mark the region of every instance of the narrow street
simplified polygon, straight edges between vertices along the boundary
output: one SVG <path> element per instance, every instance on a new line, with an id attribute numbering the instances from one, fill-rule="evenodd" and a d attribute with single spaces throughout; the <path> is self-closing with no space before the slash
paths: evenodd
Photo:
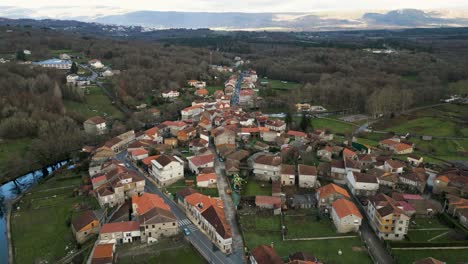
<path id="1" fill-rule="evenodd" d="M 217 176 L 217 184 L 220 198 L 223 200 L 224 205 L 224 209 L 227 221 L 231 228 L 233 243 L 233 255 L 238 255 L 241 260 L 244 253 L 244 248 L 242 236 L 241 237 L 236 219 L 236 214 L 234 204 L 231 195 L 226 193 L 226 189 L 230 188 L 227 177 L 225 174 L 225 167 L 224 162 L 219 161 L 219 157 L 214 149 L 212 149 L 215 156 L 215 169 Z"/>
<path id="2" fill-rule="evenodd" d="M 180 228 L 182 229 L 186 227 L 191 231 L 190 235 L 186 237 L 189 241 L 209 263 L 220 264 L 232 264 L 243 263 L 243 254 L 236 254 L 226 255 L 216 248 L 212 242 L 193 224 L 190 221 L 186 216 L 183 210 L 171 199 L 165 195 L 162 191 L 158 189 L 156 185 L 144 175 L 136 168 L 134 167 L 132 163 L 126 161 L 127 152 L 125 151 L 118 154 L 116 158 L 123 163 L 127 163 L 131 166 L 129 169 L 135 172 L 141 177 L 145 178 L 145 192 L 151 193 L 159 195 L 167 203 L 178 220 Z"/>

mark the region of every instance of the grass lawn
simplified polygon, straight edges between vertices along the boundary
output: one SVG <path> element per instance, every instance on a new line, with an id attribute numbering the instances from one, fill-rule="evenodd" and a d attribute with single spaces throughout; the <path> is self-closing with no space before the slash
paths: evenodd
<path id="1" fill-rule="evenodd" d="M 336 120 L 319 118 L 314 118 L 311 120 L 312 126 L 315 129 L 328 129 L 333 133 L 348 134 L 352 133 L 355 129 L 356 127 L 351 124 Z"/>
<path id="2" fill-rule="evenodd" d="M 307 215 L 302 216 L 298 215 L 284 215 L 284 223 L 287 228 L 287 238 L 298 238 L 321 237 L 336 236 L 341 235 L 336 233 L 333 223 L 330 219 L 322 218 L 318 220 L 317 219 L 316 215 Z"/>
<path id="3" fill-rule="evenodd" d="M 260 79 L 260 82 L 268 82 L 268 85 L 266 86 L 270 86 L 273 89 L 282 90 L 286 90 L 299 88 L 303 85 L 299 84 L 301 83 L 283 81 L 279 80 L 264 79 Z"/>
<path id="4" fill-rule="evenodd" d="M 119 119 L 124 117 L 123 113 L 118 110 L 112 103 L 110 99 L 105 95 L 101 88 L 94 86 L 92 86 L 88 88 L 90 93 L 85 96 L 85 103 L 78 102 L 65 100 L 64 103 L 67 111 L 79 113 L 87 118 L 92 117 L 98 115 L 105 117 L 111 117 Z"/>
<path id="5" fill-rule="evenodd" d="M 390 131 L 401 134 L 410 133 L 421 135 L 444 136 L 455 136 L 455 129 L 456 125 L 452 121 L 435 117 L 423 117 L 415 119 L 408 120 L 399 124 L 386 128 L 385 131 Z"/>
<path id="6" fill-rule="evenodd" d="M 448 227 L 438 219 L 436 218 L 417 218 L 415 219 L 414 219 L 410 222 L 415 222 L 416 224 L 411 223 L 409 227 L 410 230 L 418 229 L 437 228 L 447 228 L 448 230 Z"/>
<path id="7" fill-rule="evenodd" d="M 4 140 L 0 141 L 0 171 L 4 172 L 2 171 L 8 170 L 9 166 L 9 157 L 13 156 L 14 157 L 24 157 L 24 156 L 29 150 L 32 139 L 26 138 L 22 139 L 8 140 Z M 1 172 L 0 175 L 2 174 Z"/>
<path id="8" fill-rule="evenodd" d="M 248 179 L 247 182 L 242 191 L 242 195 L 245 196 L 251 196 L 264 195 L 269 196 L 272 194 L 271 183 L 267 182 L 264 182 L 256 181 L 253 179 Z"/>
<path id="9" fill-rule="evenodd" d="M 174 196 L 177 191 L 184 189 L 188 187 L 185 183 L 185 180 L 192 180 L 194 181 L 194 185 L 190 187 L 196 190 L 203 194 L 214 197 L 219 197 L 219 193 L 217 188 L 200 188 L 196 186 L 196 183 L 195 176 L 191 176 L 193 177 L 185 177 L 184 179 L 180 180 L 169 186 L 165 188 L 169 193 L 174 194 Z"/>
<path id="10" fill-rule="evenodd" d="M 276 216 L 270 215 L 265 216 L 261 215 L 253 214 L 251 215 L 240 215 L 240 220 L 242 224 L 242 228 L 246 230 L 251 231 L 261 230 L 265 231 L 267 230 L 275 232 L 280 232 L 281 228 L 281 220 L 279 215 Z"/>
<path id="11" fill-rule="evenodd" d="M 124 264 L 127 263 L 149 263 L 154 264 L 158 263 L 162 264 L 171 263 L 179 263 L 202 264 L 206 263 L 205 259 L 193 248 L 187 242 L 181 241 L 176 242 L 163 240 L 157 243 L 155 243 L 146 251 L 133 247 L 132 248 L 123 246 L 117 248 L 117 252 L 122 253 L 132 251 L 134 256 L 126 256 L 118 258 L 118 263 Z M 150 250 L 150 253 L 146 252 Z"/>
<path id="12" fill-rule="evenodd" d="M 220 90 L 224 91 L 224 88 L 226 87 L 222 86 L 207 86 L 206 88 L 209 92 L 210 95 L 213 95 L 215 91 Z"/>
<path id="13" fill-rule="evenodd" d="M 440 158 L 447 160 L 463 160 L 464 157 L 466 161 L 466 159 L 468 157 L 460 155 L 461 152 L 468 152 L 468 140 L 463 140 L 441 139 L 434 139 L 430 141 L 424 141 L 420 139 L 414 138 L 409 139 L 416 145 L 416 150 L 419 151 L 429 153 L 434 156 Z"/>
<path id="14" fill-rule="evenodd" d="M 464 249 L 453 250 L 453 249 L 436 250 L 430 249 L 432 250 L 393 250 L 393 254 L 396 258 L 396 263 L 401 264 L 413 263 L 414 261 L 422 259 L 429 257 L 432 257 L 444 262 L 452 264 L 459 263 L 465 263 L 468 258 L 468 250 Z"/>
<path id="15" fill-rule="evenodd" d="M 81 179 L 77 178 L 56 180 L 61 177 L 74 175 L 70 172 L 57 175 L 42 183 L 32 188 L 30 192 L 24 196 L 16 206 L 20 208 L 12 213 L 12 237 L 15 255 L 15 263 L 52 263 L 65 256 L 76 247 L 75 239 L 67 222 L 77 212 L 73 208 L 81 204 L 94 208 L 98 208 L 96 199 L 92 197 L 81 197 L 73 195 L 73 190 L 79 187 Z"/>
<path id="16" fill-rule="evenodd" d="M 379 142 L 371 139 L 363 138 L 357 138 L 357 143 L 358 143 L 371 146 L 376 147 L 378 146 Z"/>

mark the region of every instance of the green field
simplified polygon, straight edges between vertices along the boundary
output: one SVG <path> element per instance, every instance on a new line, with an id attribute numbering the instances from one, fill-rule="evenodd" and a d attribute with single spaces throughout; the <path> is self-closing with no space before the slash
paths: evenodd
<path id="1" fill-rule="evenodd" d="M 465 263 L 468 258 L 468 250 L 464 249 L 452 249 L 436 250 L 432 249 L 430 250 L 393 250 L 392 254 L 396 257 L 396 263 L 401 264 L 413 263 L 414 261 L 426 258 L 431 257 L 435 258 L 448 264 L 452 264 Z"/>
<path id="2" fill-rule="evenodd" d="M 15 263 L 53 263 L 65 256 L 72 250 L 76 250 L 76 242 L 71 230 L 67 223 L 79 210 L 73 210 L 81 205 L 93 209 L 99 208 L 96 199 L 92 197 L 75 196 L 72 191 L 80 186 L 81 179 L 81 175 L 70 172 L 66 172 L 54 176 L 48 180 L 32 188 L 32 190 L 25 195 L 16 206 L 18 209 L 12 212 L 11 227 L 13 244 L 15 255 Z M 75 177 L 70 179 L 63 179 L 67 177 Z"/>
<path id="3" fill-rule="evenodd" d="M 272 194 L 272 190 L 271 183 L 267 182 L 264 182 L 256 181 L 253 179 L 248 179 L 247 182 L 242 191 L 242 196 L 253 196 L 262 195 L 269 196 Z"/>
<path id="4" fill-rule="evenodd" d="M 103 117 L 110 117 L 120 119 L 124 117 L 123 113 L 118 110 L 112 103 L 110 99 L 104 93 L 101 88 L 94 86 L 88 88 L 90 93 L 85 96 L 85 102 L 63 101 L 68 112 L 75 112 L 80 114 L 87 118 L 99 115 Z"/>
<path id="5" fill-rule="evenodd" d="M 307 215 L 295 215 L 294 216 L 294 211 L 290 211 L 293 215 L 284 215 L 284 224 L 287 228 L 287 238 L 299 238 L 322 237 L 339 236 L 335 230 L 335 228 L 331 220 L 326 218 L 322 218 L 318 219 L 316 215 L 311 215 L 310 213 Z"/>
<path id="6" fill-rule="evenodd" d="M 142 248 L 135 248 L 135 245 L 124 245 L 117 248 L 117 253 L 123 254 L 131 252 L 131 255 L 126 255 L 119 258 L 117 263 L 125 264 L 126 263 L 143 263 L 154 264 L 179 263 L 202 264 L 206 263 L 205 259 L 189 244 L 183 241 L 174 241 L 166 239 L 153 244 L 148 248 L 140 249 Z"/>
<path id="7" fill-rule="evenodd" d="M 260 79 L 259 82 L 268 82 L 268 83 L 267 87 L 271 87 L 273 89 L 279 90 L 283 90 L 296 89 L 301 87 L 302 86 L 300 83 L 283 81 L 279 80 L 265 79 Z"/>
<path id="8" fill-rule="evenodd" d="M 347 134 L 351 134 L 356 128 L 357 127 L 351 124 L 352 123 L 347 123 L 342 121 L 331 119 L 317 118 L 315 118 L 311 120 L 312 126 L 314 129 L 328 129 L 333 133 Z"/>
<path id="9" fill-rule="evenodd" d="M 371 263 L 371 260 L 363 246 L 362 241 L 358 238 L 332 239 L 323 240 L 299 241 L 282 241 L 281 234 L 281 227 L 280 216 L 266 215 L 257 214 L 255 215 L 242 215 L 240 218 L 240 225 L 243 230 L 245 245 L 249 250 L 259 245 L 273 245 L 278 254 L 284 259 L 290 254 L 299 251 L 305 252 L 314 255 L 321 261 L 328 263 L 354 263 L 358 264 Z M 306 232 L 318 232 L 317 234 L 329 231 L 327 224 L 320 223 L 320 228 L 327 227 L 326 231 L 314 229 Z M 296 222 L 294 228 L 296 230 L 305 229 L 309 227 L 308 223 L 304 225 L 301 223 Z M 340 249 L 344 253 L 340 256 L 337 254 Z"/>

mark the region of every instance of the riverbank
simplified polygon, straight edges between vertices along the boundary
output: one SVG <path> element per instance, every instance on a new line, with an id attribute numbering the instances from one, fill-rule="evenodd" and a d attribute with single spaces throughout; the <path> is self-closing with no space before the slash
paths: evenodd
<path id="1" fill-rule="evenodd" d="M 77 251 L 80 247 L 76 243 L 70 227 L 71 219 L 78 213 L 83 210 L 99 208 L 97 202 L 94 197 L 84 196 L 80 196 L 78 191 L 82 181 L 82 173 L 78 170 L 63 170 L 30 189 L 15 205 L 11 212 L 11 238 L 14 258 L 16 263 L 51 263 Z M 34 219 L 34 225 L 31 225 L 31 219 Z"/>

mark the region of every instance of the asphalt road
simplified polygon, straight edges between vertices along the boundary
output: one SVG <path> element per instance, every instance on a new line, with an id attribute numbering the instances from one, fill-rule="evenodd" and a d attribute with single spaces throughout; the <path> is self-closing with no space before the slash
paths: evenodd
<path id="1" fill-rule="evenodd" d="M 151 193 L 156 194 L 163 198 L 165 202 L 169 205 L 172 211 L 178 220 L 181 229 L 188 228 L 192 233 L 186 237 L 199 252 L 202 255 L 207 259 L 209 263 L 220 264 L 232 264 L 243 263 L 242 257 L 237 254 L 226 255 L 216 248 L 212 242 L 193 224 L 189 220 L 182 209 L 178 207 L 176 203 L 165 195 L 150 181 L 129 162 L 130 168 L 146 180 L 145 185 L 145 191 Z M 126 151 L 117 154 L 117 159 L 122 162 L 126 162 Z"/>

